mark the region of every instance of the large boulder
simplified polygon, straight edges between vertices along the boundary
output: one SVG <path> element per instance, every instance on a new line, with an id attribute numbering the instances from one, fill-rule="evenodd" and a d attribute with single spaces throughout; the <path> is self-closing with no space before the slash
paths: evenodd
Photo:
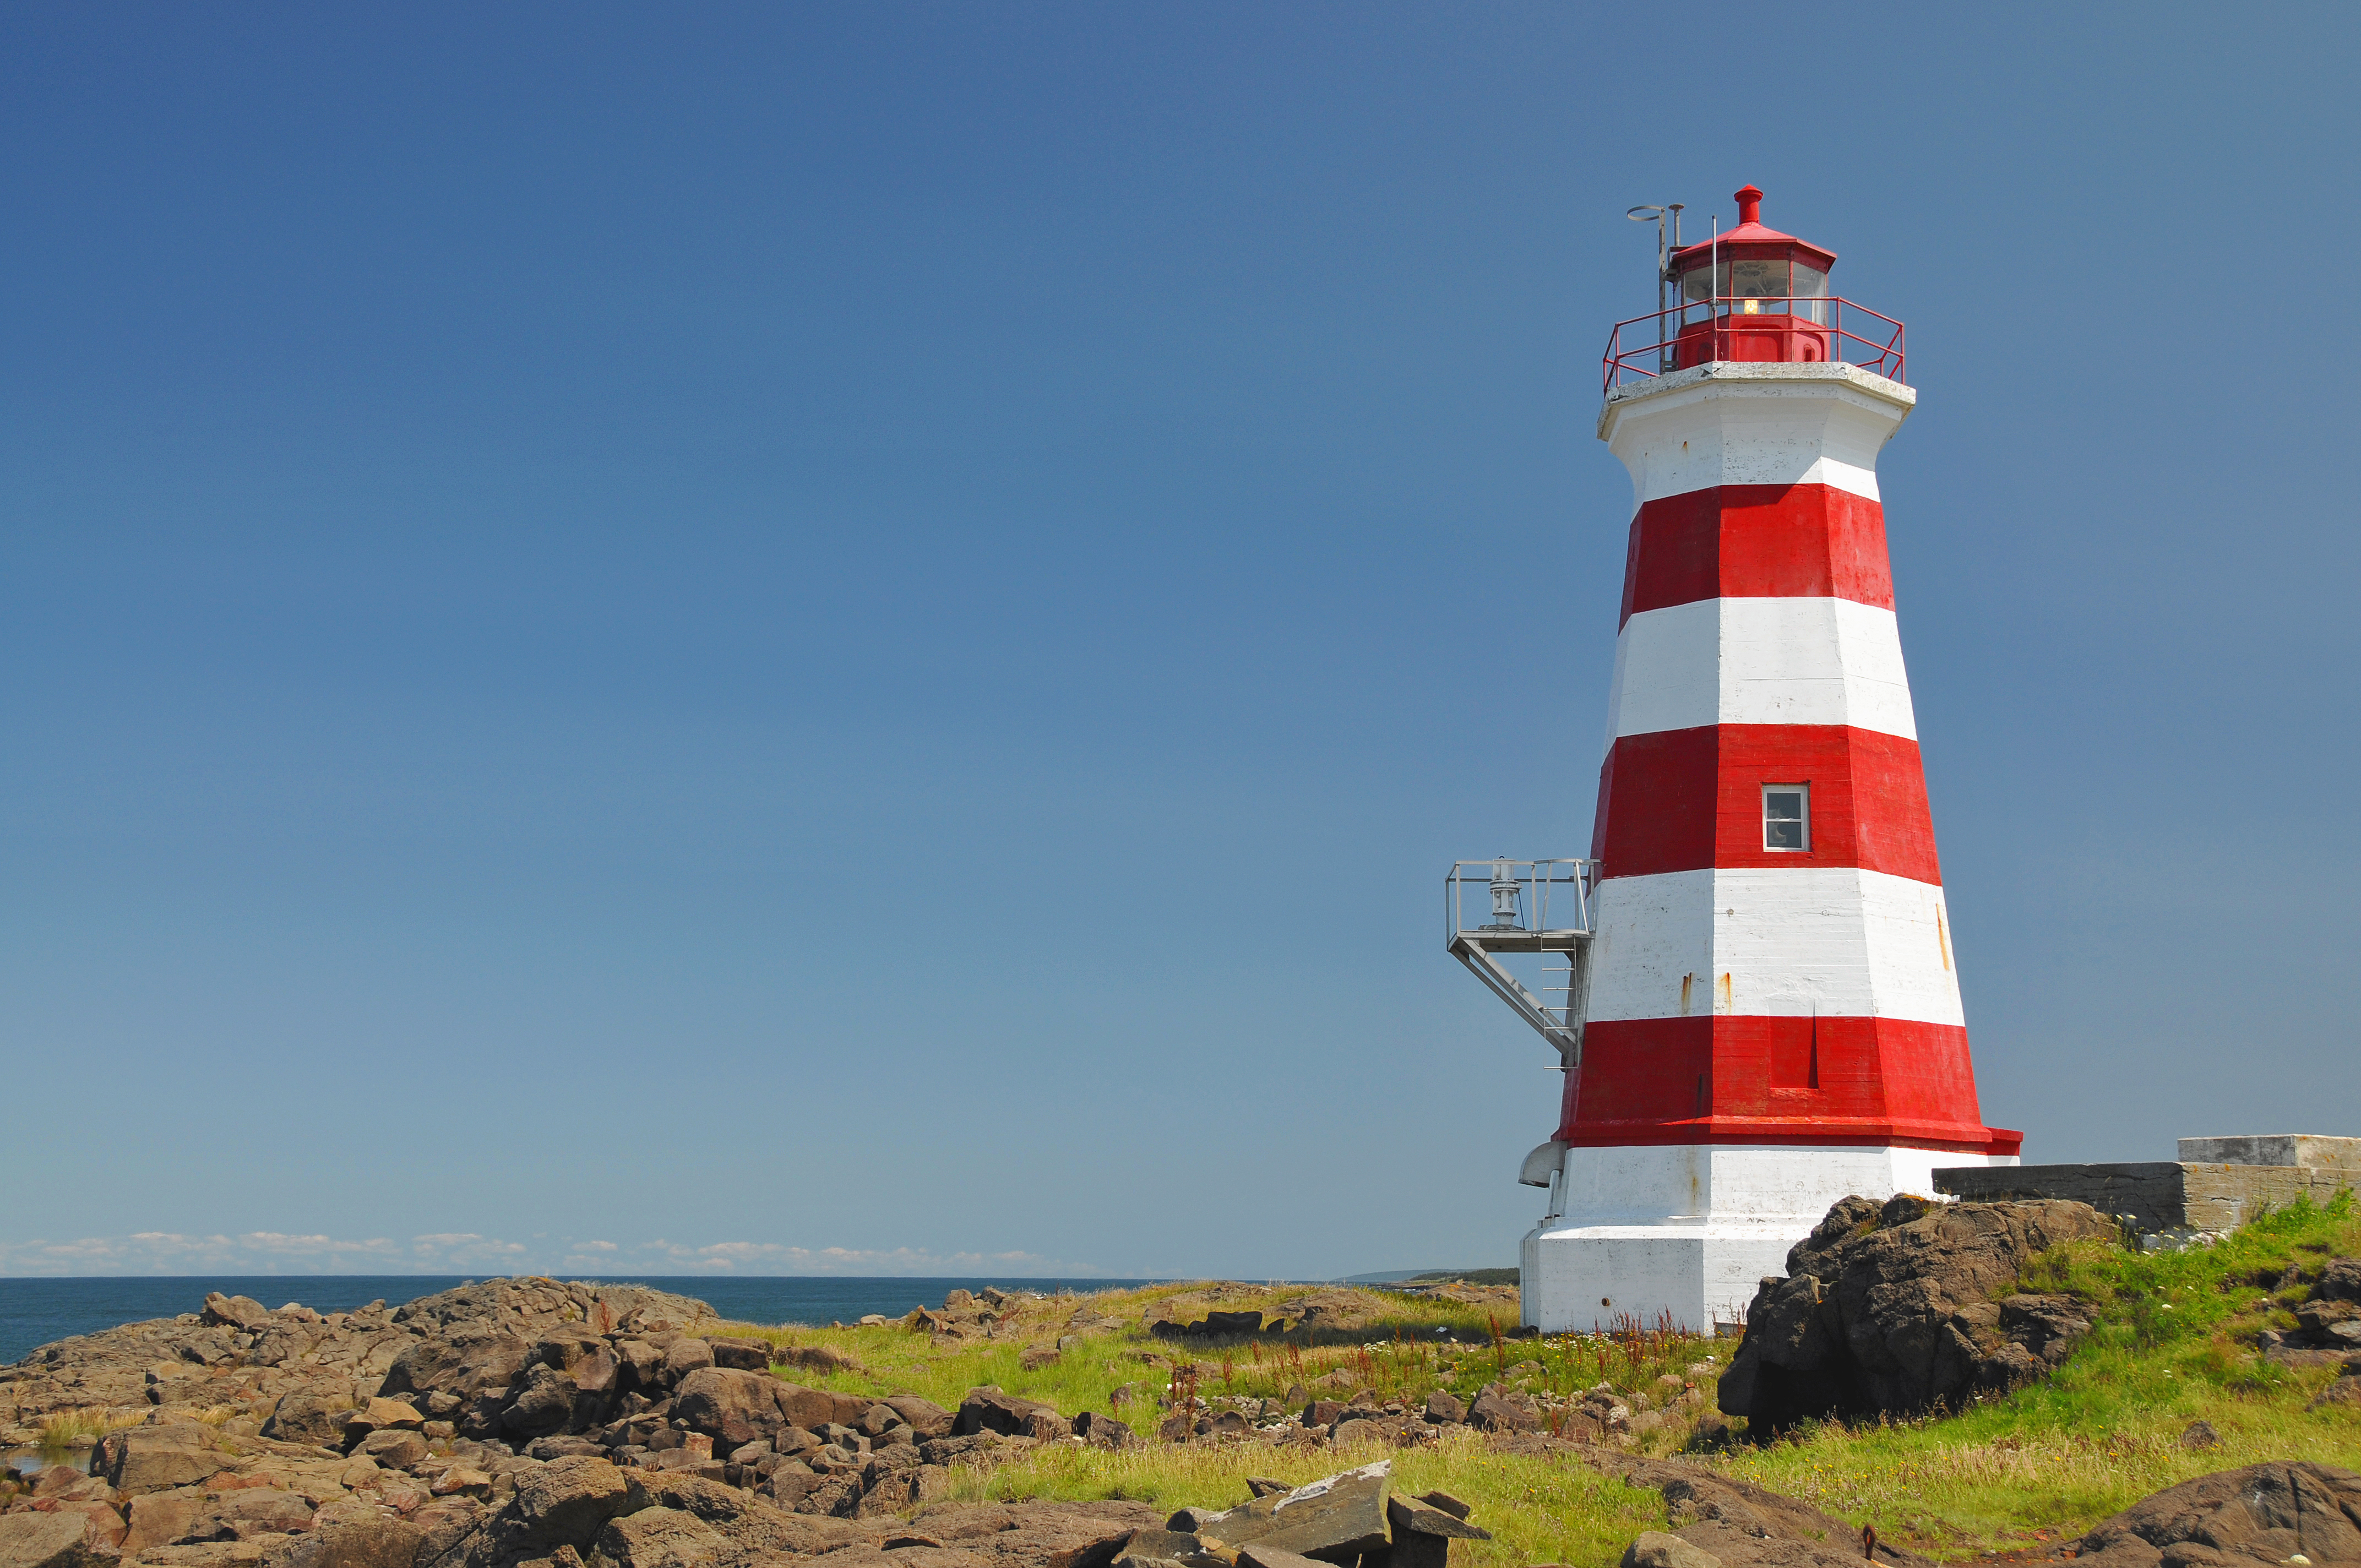
<path id="1" fill-rule="evenodd" d="M 84 1520 L 77 1514 L 27 1512 L 0 1517 L 0 1568 L 91 1568 L 97 1557 L 85 1543 Z"/>
<path id="2" fill-rule="evenodd" d="M 260 1428 L 260 1436 L 274 1441 L 326 1445 L 336 1442 L 343 1434 L 345 1423 L 352 1413 L 349 1397 L 300 1389 L 281 1396 Z"/>
<path id="3" fill-rule="evenodd" d="M 422 1339 L 401 1352 L 389 1367 L 379 1393 L 388 1397 L 445 1391 L 468 1399 L 485 1391 L 504 1388 L 524 1367 L 532 1353 L 532 1343 L 516 1333 L 479 1328 L 450 1336 Z"/>
<path id="4" fill-rule="evenodd" d="M 1873 1563 L 1894 1568 L 1937 1568 L 1931 1560 L 1881 1541 L 1862 1541 L 1850 1526 L 1801 1501 L 1682 1460 L 1609 1459 L 1599 1465 L 1634 1487 L 1657 1488 L 1664 1499 L 1667 1530 L 1643 1533 L 1624 1554 L 1625 1568 L 1863 1568 L 1865 1545 Z"/>
<path id="5" fill-rule="evenodd" d="M 1070 1428 L 1051 1406 L 1006 1394 L 995 1386 L 986 1386 L 970 1390 L 963 1399 L 954 1422 L 953 1434 L 962 1436 L 986 1431 L 1003 1435 L 1050 1439 L 1066 1435 Z"/>
<path id="6" fill-rule="evenodd" d="M 1720 1409 L 1774 1431 L 1808 1417 L 1918 1412 L 1962 1404 L 1980 1391 L 2005 1387 L 2062 1362 L 2089 1324 L 2070 1299 L 2015 1295 L 2018 1272 L 2037 1254 L 2068 1242 L 2115 1240 L 2115 1223 L 2085 1203 L 2055 1201 L 1943 1204 L 1901 1196 L 1883 1203 L 1859 1197 L 1844 1199 L 1789 1255 L 1787 1278 L 1765 1278 L 1748 1311 L 1745 1338 L 1719 1383 Z"/>
<path id="7" fill-rule="evenodd" d="M 1192 1519 L 1200 1538 L 1218 1541 L 1224 1547 L 1254 1547 L 1350 1565 L 1362 1552 L 1376 1552 L 1388 1544 L 1388 1497 L 1391 1462 L 1382 1461 L 1307 1484 L 1289 1491 L 1261 1497 L 1224 1513 Z"/>
<path id="8" fill-rule="evenodd" d="M 201 1318 L 206 1324 L 231 1327 L 259 1333 L 272 1326 L 272 1314 L 258 1300 L 244 1296 L 226 1296 L 219 1292 L 212 1292 L 204 1298 Z"/>
<path id="9" fill-rule="evenodd" d="M 693 1513 L 667 1508 L 653 1507 L 607 1521 L 595 1540 L 597 1561 L 615 1568 L 694 1568 L 711 1562 L 727 1543 L 721 1533 Z"/>
<path id="10" fill-rule="evenodd" d="M 566 1543 L 586 1550 L 610 1519 L 638 1511 L 648 1502 L 645 1492 L 628 1473 L 603 1460 L 578 1457 L 561 1459 L 519 1475 L 516 1493 L 497 1521 L 507 1544 L 547 1549 Z"/>
<path id="11" fill-rule="evenodd" d="M 132 1428 L 111 1433 L 98 1443 L 93 1454 L 93 1471 L 126 1496 L 184 1486 L 202 1481 L 226 1467 L 231 1460 L 219 1450 L 216 1434 L 210 1427 L 193 1424 Z"/>
<path id="12" fill-rule="evenodd" d="M 2300 1554 L 2315 1564 L 2361 1563 L 2361 1474 L 2315 1463 L 2286 1461 L 2214 1473 L 2152 1495 L 2094 1528 L 2080 1543 L 2078 1563 L 2099 1568 L 2158 1568 L 2167 1562 L 2189 1565 L 2229 1562 L 2284 1563 Z"/>
<path id="13" fill-rule="evenodd" d="M 784 1386 L 766 1373 L 709 1365 L 690 1372 L 680 1380 L 673 1401 L 672 1415 L 686 1420 L 693 1430 L 713 1436 L 722 1453 L 772 1435 L 789 1422 L 780 1409 L 778 1396 Z"/>
<path id="14" fill-rule="evenodd" d="M 564 1431 L 572 1420 L 580 1391 L 565 1371 L 544 1363 L 528 1368 L 522 1386 L 501 1417 L 502 1427 L 516 1436 L 529 1439 Z"/>

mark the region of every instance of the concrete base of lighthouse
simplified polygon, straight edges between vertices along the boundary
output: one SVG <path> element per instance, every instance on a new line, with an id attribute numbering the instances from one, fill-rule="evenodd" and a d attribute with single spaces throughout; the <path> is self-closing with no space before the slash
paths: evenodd
<path id="1" fill-rule="evenodd" d="M 1663 1316 L 1694 1332 L 1740 1321 L 1763 1277 L 1784 1274 L 1787 1251 L 1810 1233 L 1835 1202 L 1854 1193 L 1882 1200 L 1901 1191 L 1934 1195 L 1932 1170 L 1938 1167 L 2017 1164 L 2017 1157 L 1905 1147 L 1806 1147 L 1766 1145 L 1567 1148 L 1553 1184 L 1550 1213 L 1522 1240 L 1522 1323 L 1551 1332 L 1587 1332 L 1633 1318 L 1653 1327 Z"/>

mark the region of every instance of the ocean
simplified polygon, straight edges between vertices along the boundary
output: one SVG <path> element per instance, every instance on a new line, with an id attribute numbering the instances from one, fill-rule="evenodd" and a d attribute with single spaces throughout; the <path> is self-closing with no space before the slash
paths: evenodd
<path id="1" fill-rule="evenodd" d="M 41 1344 L 130 1322 L 197 1311 L 209 1291 L 252 1297 L 273 1308 L 293 1301 L 324 1312 L 347 1310 L 381 1299 L 391 1307 L 469 1282 L 460 1276 L 274 1275 L 0 1278 L 0 1365 L 16 1361 Z M 1097 1290 L 1158 1283 L 1142 1279 L 1064 1279 L 994 1277 L 636 1277 L 612 1282 L 640 1285 L 704 1299 L 724 1319 L 767 1324 L 850 1322 L 873 1312 L 899 1317 L 918 1306 L 938 1307 L 950 1289 Z"/>

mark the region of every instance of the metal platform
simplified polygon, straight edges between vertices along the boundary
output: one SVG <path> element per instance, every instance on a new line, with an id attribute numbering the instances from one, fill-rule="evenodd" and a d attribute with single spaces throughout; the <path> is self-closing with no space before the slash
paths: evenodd
<path id="1" fill-rule="evenodd" d="M 1563 1069 L 1579 1069 L 1593 929 L 1592 899 L 1598 878 L 1598 862 L 1585 859 L 1495 860 L 1454 862 L 1445 883 L 1447 950 L 1557 1050 Z M 1537 995 L 1499 961 L 1502 955 L 1545 955 L 1545 973 Z M 1478 908 L 1490 918 L 1482 925 L 1468 924 L 1466 888 L 1483 888 Z"/>

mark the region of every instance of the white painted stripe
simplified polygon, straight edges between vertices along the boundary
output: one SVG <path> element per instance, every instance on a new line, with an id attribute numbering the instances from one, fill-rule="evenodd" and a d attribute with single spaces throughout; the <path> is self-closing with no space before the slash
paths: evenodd
<path id="1" fill-rule="evenodd" d="M 1704 870 L 1607 880 L 1596 894 L 1598 927 L 1587 1017 L 1607 1020 L 1706 1014 L 1876 1016 L 1950 1025 L 1964 1025 L 1941 887 L 1854 867 Z"/>
<path id="2" fill-rule="evenodd" d="M 1839 382 L 1762 382 L 1710 380 L 1618 413 L 1607 439 L 1633 476 L 1635 508 L 1651 500 L 1721 485 L 1825 484 L 1877 500 L 1876 457 L 1907 411 Z"/>
<path id="3" fill-rule="evenodd" d="M 1617 737 L 1722 724 L 1838 725 L 1916 739 L 1915 719 L 1894 612 L 1842 598 L 1772 598 L 1705 600 L 1632 615 L 1619 636 L 1607 737 L 1609 746 Z"/>

